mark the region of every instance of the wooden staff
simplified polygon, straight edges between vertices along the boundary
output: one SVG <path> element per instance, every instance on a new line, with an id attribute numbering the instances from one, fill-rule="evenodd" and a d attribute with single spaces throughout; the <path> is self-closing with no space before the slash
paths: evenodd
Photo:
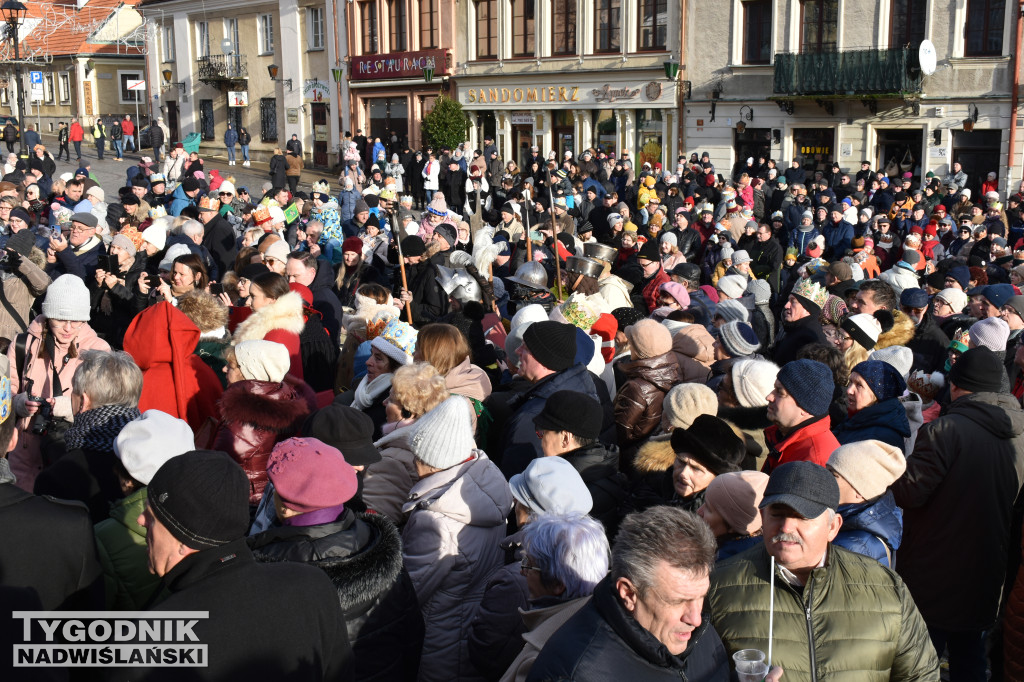
<path id="1" fill-rule="evenodd" d="M 529 217 L 530 203 L 532 203 L 532 193 L 528 190 L 524 189 L 522 192 L 528 197 L 523 203 L 523 218 L 525 222 L 525 238 L 527 255 L 526 262 L 532 262 L 532 253 L 530 233 Z"/>
<path id="2" fill-rule="evenodd" d="M 402 251 L 400 233 L 401 228 L 398 223 L 395 216 L 394 210 L 388 212 L 392 219 L 392 234 L 395 239 L 399 255 L 399 265 L 403 291 L 408 290 L 407 277 L 404 265 L 404 256 Z M 412 309 L 412 302 L 411 300 L 406 303 L 407 320 L 409 324 L 413 325 Z"/>
<path id="3" fill-rule="evenodd" d="M 551 164 L 547 168 L 547 182 L 549 193 L 549 211 L 553 242 L 553 249 L 555 257 L 557 299 L 562 300 L 563 294 L 560 276 L 560 261 L 558 249 L 559 243 L 557 239 L 557 225 L 554 215 L 554 200 L 553 198 Z"/>

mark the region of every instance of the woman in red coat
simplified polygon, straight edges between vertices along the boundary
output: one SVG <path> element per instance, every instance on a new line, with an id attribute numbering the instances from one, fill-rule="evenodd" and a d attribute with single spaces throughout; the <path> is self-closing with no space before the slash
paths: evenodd
<path id="1" fill-rule="evenodd" d="M 267 461 L 276 443 L 296 435 L 304 420 L 316 407 L 314 393 L 304 382 L 287 375 L 289 364 L 289 351 L 281 344 L 269 341 L 253 340 L 240 343 L 227 351 L 225 370 L 229 384 L 219 401 L 220 421 L 213 443 L 213 449 L 227 452 L 242 467 L 250 481 L 250 505 L 255 509 L 261 499 L 268 480 Z"/>
<path id="2" fill-rule="evenodd" d="M 236 345 L 244 341 L 257 340 L 273 341 L 284 345 L 288 350 L 290 361 L 288 373 L 299 379 L 304 378 L 300 346 L 300 335 L 305 324 L 303 309 L 303 300 L 299 294 L 291 291 L 287 280 L 284 276 L 272 272 L 258 276 L 249 283 L 249 306 L 254 312 L 238 326 L 234 332 L 232 344 Z"/>

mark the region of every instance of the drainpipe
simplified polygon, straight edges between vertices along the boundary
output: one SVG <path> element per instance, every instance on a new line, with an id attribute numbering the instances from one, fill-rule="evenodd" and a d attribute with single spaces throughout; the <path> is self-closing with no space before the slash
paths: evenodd
<path id="1" fill-rule="evenodd" d="M 1007 197 L 1012 193 L 1012 173 L 1016 165 L 1015 160 L 1015 153 L 1017 122 L 1017 115 L 1019 103 L 1019 72 L 1020 68 L 1022 32 L 1024 32 L 1024 1 L 1019 6 L 1016 15 L 1016 37 L 1014 58 L 1012 64 L 1012 80 L 1011 115 L 1008 144 L 1007 185 Z"/>
<path id="2" fill-rule="evenodd" d="M 683 56 L 689 53 L 686 49 L 686 33 L 688 5 L 687 0 L 681 0 L 680 35 L 680 73 L 677 77 L 677 92 L 679 99 L 679 108 L 677 116 L 678 134 L 678 148 L 675 155 L 686 155 L 685 130 L 684 118 L 686 103 L 682 89 L 682 81 L 687 80 L 686 65 Z"/>

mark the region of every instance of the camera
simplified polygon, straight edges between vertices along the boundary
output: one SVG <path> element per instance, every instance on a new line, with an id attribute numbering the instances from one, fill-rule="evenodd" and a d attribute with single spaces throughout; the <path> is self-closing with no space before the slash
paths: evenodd
<path id="1" fill-rule="evenodd" d="M 33 434 L 42 436 L 46 434 L 52 426 L 53 420 L 53 406 L 47 402 L 43 402 L 38 411 L 31 430 Z"/>

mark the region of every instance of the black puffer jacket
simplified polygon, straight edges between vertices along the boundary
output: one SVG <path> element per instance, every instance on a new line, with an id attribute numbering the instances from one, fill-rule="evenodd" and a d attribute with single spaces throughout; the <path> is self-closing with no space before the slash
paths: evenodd
<path id="1" fill-rule="evenodd" d="M 589 515 L 602 523 L 609 537 L 613 539 L 622 516 L 623 504 L 628 494 L 628 481 L 625 475 L 620 472 L 620 455 L 617 446 L 606 446 L 598 442 L 561 455 L 563 459 L 567 460 L 580 475 L 592 497 L 594 503 Z"/>
<path id="2" fill-rule="evenodd" d="M 397 530 L 387 518 L 374 514 L 358 514 L 347 508 L 335 522 L 308 527 L 286 526 L 271 529 L 249 538 L 248 543 L 258 562 L 302 562 L 321 569 L 335 586 L 347 626 L 355 662 L 355 680 L 411 680 L 416 678 L 423 641 L 423 620 L 411 581 L 402 563 L 401 539 Z"/>
<path id="3" fill-rule="evenodd" d="M 703 616 L 701 624 L 692 632 L 689 644 L 682 654 L 674 656 L 648 631 L 641 626 L 623 607 L 616 593 L 611 576 L 598 583 L 591 600 L 548 640 L 527 677 L 528 682 L 576 680 L 582 681 L 619 680 L 638 682 L 661 680 L 698 680 L 702 682 L 725 682 L 730 679 L 730 668 L 724 647 L 707 614 Z"/>

